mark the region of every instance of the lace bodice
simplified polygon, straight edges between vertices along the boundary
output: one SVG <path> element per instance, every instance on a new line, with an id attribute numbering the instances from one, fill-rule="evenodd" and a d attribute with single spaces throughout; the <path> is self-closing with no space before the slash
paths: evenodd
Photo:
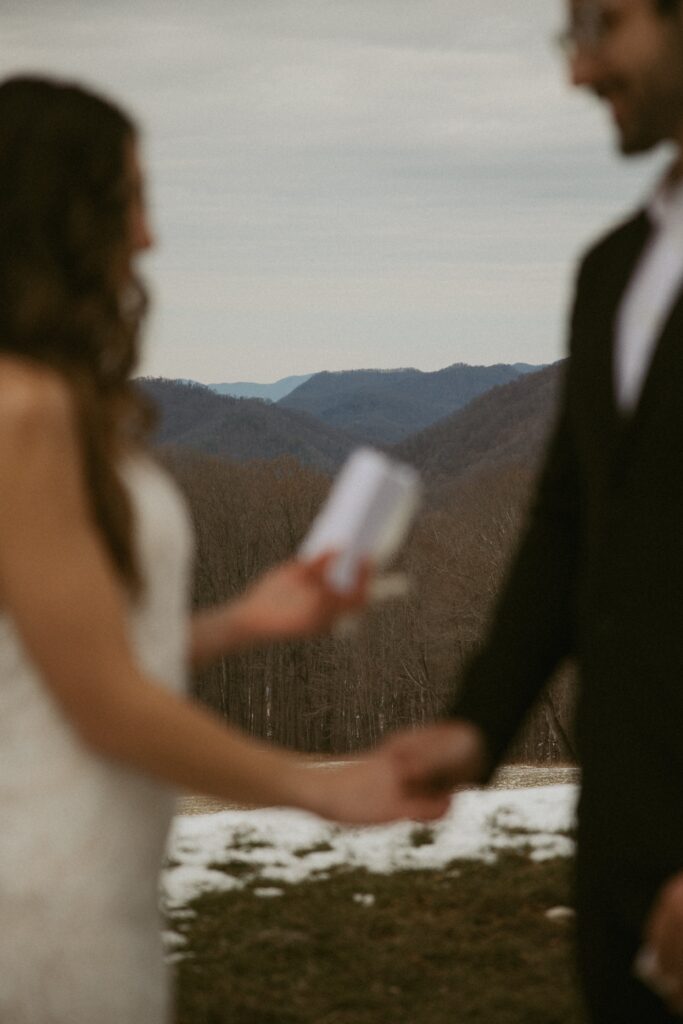
<path id="1" fill-rule="evenodd" d="M 55 702 L 6 614 L 0 617 L 0 871 L 0 1020 L 21 1024 L 141 1024 L 156 1024 L 166 1018 L 166 989 L 158 937 L 156 882 L 175 794 L 161 784 L 87 750 Z M 130 641 L 144 670 L 165 686 L 183 689 L 186 671 L 188 587 L 192 545 L 190 525 L 184 506 L 167 475 L 148 459 L 137 458 L 126 463 L 121 471 L 133 502 L 136 546 L 145 584 L 143 596 L 129 612 Z"/>

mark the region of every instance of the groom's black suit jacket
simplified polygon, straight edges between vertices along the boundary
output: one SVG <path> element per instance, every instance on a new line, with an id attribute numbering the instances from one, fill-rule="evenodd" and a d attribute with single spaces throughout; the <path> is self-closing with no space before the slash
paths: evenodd
<path id="1" fill-rule="evenodd" d="M 524 536 L 496 609 L 487 641 L 470 665 L 451 711 L 481 725 L 498 760 L 556 664 L 566 656 L 576 657 L 580 675 L 577 735 L 583 775 L 579 830 L 585 851 L 607 863 L 615 859 L 663 876 L 683 867 L 683 294 L 679 298 L 662 331 L 636 412 L 625 418 L 615 403 L 612 366 L 616 315 L 621 298 L 652 229 L 643 212 L 610 233 L 587 254 L 579 271 L 561 407 Z"/>

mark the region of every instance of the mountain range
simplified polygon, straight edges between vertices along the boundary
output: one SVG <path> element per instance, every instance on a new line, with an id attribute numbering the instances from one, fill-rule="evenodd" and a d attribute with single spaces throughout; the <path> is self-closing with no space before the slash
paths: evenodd
<path id="1" fill-rule="evenodd" d="M 559 362 L 507 384 L 491 389 L 454 414 L 392 447 L 391 454 L 414 465 L 428 484 L 433 486 L 471 472 L 513 463 L 529 465 L 536 461 L 552 424 L 564 362 Z"/>
<path id="2" fill-rule="evenodd" d="M 285 455 L 292 455 L 304 464 L 328 473 L 335 472 L 356 442 L 342 431 L 330 428 L 310 416 L 253 398 L 237 398 L 218 394 L 205 385 L 158 378 L 142 378 L 137 383 L 158 409 L 158 423 L 152 439 L 156 444 L 187 447 L 241 461 L 253 459 L 270 459 Z"/>
<path id="3" fill-rule="evenodd" d="M 146 377 L 137 382 L 158 407 L 159 419 L 153 441 L 162 446 L 180 446 L 241 461 L 291 455 L 303 464 L 330 474 L 335 472 L 357 443 L 368 441 L 419 468 L 430 490 L 476 470 L 514 463 L 532 465 L 538 456 L 552 420 L 562 364 L 555 364 L 536 372 L 490 374 L 489 381 L 507 377 L 507 383 L 495 384 L 459 409 L 392 445 L 385 442 L 382 437 L 355 434 L 285 404 L 218 394 L 209 387 L 191 382 Z M 361 383 L 381 371 L 357 371 Z M 388 371 L 394 378 L 419 371 Z M 492 369 L 459 366 L 447 370 Z M 466 372 L 461 375 L 470 382 L 476 378 Z M 387 403 L 391 410 L 398 405 Z"/>
<path id="4" fill-rule="evenodd" d="M 394 444 L 463 407 L 480 394 L 538 368 L 520 364 L 512 365 L 474 366 L 458 363 L 438 371 L 425 372 L 412 368 L 389 370 L 361 370 L 317 373 L 279 400 L 280 407 L 310 414 L 329 426 L 341 429 L 355 437 L 357 441 L 375 444 Z"/>

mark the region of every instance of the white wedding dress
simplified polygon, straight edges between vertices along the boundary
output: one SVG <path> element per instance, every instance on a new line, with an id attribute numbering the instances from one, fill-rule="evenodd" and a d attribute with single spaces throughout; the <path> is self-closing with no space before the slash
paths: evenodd
<path id="1" fill-rule="evenodd" d="M 157 895 L 158 876 L 175 795 L 163 785 L 94 754 L 84 747 L 52 698 L 7 616 L 0 615 L 0 1023 L 18 1024 L 165 1024 L 170 1015 L 169 994 L 161 947 Z M 130 611 L 130 637 L 142 667 L 162 684 L 182 691 L 186 673 L 188 588 L 193 539 L 184 505 L 166 474 L 145 458 L 128 461 L 123 471 L 135 512 L 137 547 L 146 587 L 138 606 Z"/>

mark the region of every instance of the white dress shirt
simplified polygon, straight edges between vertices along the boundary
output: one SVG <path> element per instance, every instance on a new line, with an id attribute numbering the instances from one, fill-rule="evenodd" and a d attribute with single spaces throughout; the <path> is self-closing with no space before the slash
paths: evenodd
<path id="1" fill-rule="evenodd" d="M 659 336 L 683 283 L 683 182 L 678 181 L 673 185 L 665 183 L 659 187 L 648 206 L 648 213 L 654 225 L 654 231 L 640 259 L 619 307 L 614 358 L 614 384 L 617 403 L 624 413 L 632 412 L 637 405 Z"/>

